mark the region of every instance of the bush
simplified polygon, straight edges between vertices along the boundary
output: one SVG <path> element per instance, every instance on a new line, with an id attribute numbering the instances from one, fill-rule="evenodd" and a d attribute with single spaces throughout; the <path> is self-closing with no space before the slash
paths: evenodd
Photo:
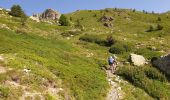
<path id="1" fill-rule="evenodd" d="M 154 29 L 152 25 L 150 25 L 149 29 L 145 32 L 150 32 L 154 31 Z"/>
<path id="2" fill-rule="evenodd" d="M 107 46 L 111 46 L 116 43 L 116 40 L 110 35 L 108 35 L 106 39 L 106 44 Z"/>
<path id="3" fill-rule="evenodd" d="M 3 98 L 7 98 L 9 94 L 9 88 L 2 86 L 0 86 L 0 97 Z"/>
<path id="4" fill-rule="evenodd" d="M 73 36 L 81 34 L 81 31 L 68 31 L 60 34 L 65 37 L 70 37 L 72 34 Z"/>
<path id="5" fill-rule="evenodd" d="M 75 26 L 75 28 L 80 28 L 82 31 L 83 27 L 81 24 L 79 19 L 77 19 Z"/>
<path id="6" fill-rule="evenodd" d="M 158 17 L 157 21 L 161 21 L 161 19 L 162 18 Z"/>
<path id="7" fill-rule="evenodd" d="M 162 30 L 163 28 L 163 26 L 159 24 L 157 26 L 157 30 Z"/>
<path id="8" fill-rule="evenodd" d="M 123 54 L 124 51 L 125 53 L 125 48 L 121 45 L 113 45 L 109 50 L 110 53 L 117 54 Z"/>
<path id="9" fill-rule="evenodd" d="M 86 34 L 86 35 L 80 37 L 80 38 L 78 39 L 83 41 L 95 43 L 101 45 L 105 45 L 106 43 L 106 41 L 94 35 L 90 35 Z"/>
<path id="10" fill-rule="evenodd" d="M 161 72 L 155 68 L 151 67 L 146 67 L 145 71 L 144 71 L 146 75 L 148 78 L 158 80 L 162 82 L 166 82 L 167 80 L 165 76 L 166 75 L 161 74 Z"/>
<path id="11" fill-rule="evenodd" d="M 120 67 L 116 73 L 121 76 L 122 76 L 134 85 L 144 90 L 151 96 L 154 98 L 159 100 L 160 99 L 168 99 L 168 97 L 169 93 L 167 92 L 169 89 L 170 88 L 166 88 L 163 82 L 166 80 L 166 79 L 163 74 L 161 74 L 158 70 L 153 68 L 154 67 L 136 67 L 128 66 L 126 67 Z"/>
<path id="12" fill-rule="evenodd" d="M 124 54 L 122 53 L 126 52 L 132 51 L 132 48 L 130 44 L 126 45 L 128 44 L 124 44 L 120 43 L 118 44 L 118 43 L 112 46 L 111 47 L 109 50 L 110 53 L 117 54 Z"/>
<path id="13" fill-rule="evenodd" d="M 97 14 L 94 14 L 93 17 L 97 17 Z"/>
<path id="14" fill-rule="evenodd" d="M 66 16 L 62 14 L 59 20 L 60 25 L 63 26 L 70 26 L 70 23 Z"/>

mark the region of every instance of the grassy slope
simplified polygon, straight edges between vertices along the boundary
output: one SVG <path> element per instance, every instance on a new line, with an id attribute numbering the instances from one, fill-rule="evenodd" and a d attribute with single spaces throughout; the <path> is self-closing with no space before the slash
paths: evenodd
<path id="1" fill-rule="evenodd" d="M 20 30 L 21 34 L 9 30 L 3 29 L 1 29 L 0 32 L 1 36 L 0 41 L 1 39 L 0 48 L 0 53 L 3 54 L 9 58 L 6 66 L 9 66 L 13 68 L 22 69 L 23 69 L 25 65 L 27 68 L 31 69 L 34 74 L 38 77 L 42 77 L 50 79 L 58 82 L 58 78 L 62 79 L 63 83 L 63 89 L 64 87 L 66 93 L 69 89 L 72 93 L 67 95 L 72 95 L 72 98 L 79 99 L 103 99 L 103 98 L 106 93 L 107 87 L 107 83 L 105 77 L 105 73 L 101 69 L 97 63 L 97 59 L 93 58 L 88 58 L 87 60 L 86 54 L 86 50 L 81 48 L 79 48 L 71 44 L 67 41 L 56 39 L 46 39 L 42 37 L 37 36 L 37 34 L 33 33 L 26 33 L 22 34 L 23 30 Z M 31 22 L 30 22 L 28 27 L 29 27 L 28 31 L 27 32 L 31 31 L 32 32 L 39 30 L 45 33 L 54 28 L 58 28 L 60 28 L 55 26 L 51 26 L 47 24 L 35 24 Z M 39 85 L 42 85 L 35 79 L 32 80 L 36 82 L 30 84 L 30 86 L 34 86 L 35 87 L 40 88 Z M 47 26 L 53 27 L 53 28 L 47 28 Z M 3 19 L 4 22 L 7 19 Z M 39 36 L 42 33 L 38 33 Z M 0 81 L 7 79 L 5 78 Z M 24 82 L 25 84 L 28 82 Z M 40 89 L 36 89 L 39 90 L 40 92 Z M 27 80 L 22 80 L 25 81 Z"/>
<path id="2" fill-rule="evenodd" d="M 10 58 L 16 58 L 12 60 L 8 60 L 7 66 L 14 67 L 12 68 L 23 69 L 25 65 L 32 70 L 35 76 L 49 78 L 54 81 L 58 82 L 59 79 L 62 79 L 63 83 L 62 87 L 67 90 L 69 95 L 76 99 L 82 99 L 86 100 L 93 99 L 99 100 L 104 98 L 108 85 L 105 79 L 105 75 L 103 70 L 101 70 L 100 63 L 105 63 L 106 59 L 109 55 L 108 51 L 109 47 L 104 47 L 89 43 L 78 41 L 79 36 L 71 37 L 71 40 L 67 40 L 59 35 L 63 32 L 69 30 L 74 29 L 74 27 L 65 27 L 47 24 L 48 23 L 36 23 L 30 20 L 28 22 L 27 28 L 21 28 L 18 18 L 10 18 L 5 15 L 0 18 L 0 23 L 8 25 L 12 30 L 15 30 L 15 32 L 4 29 L 0 29 L 0 35 L 1 33 L 0 53 L 4 54 Z M 146 47 L 152 44 L 154 46 L 159 49 L 167 52 L 170 47 L 169 45 L 170 39 L 169 30 L 168 28 L 170 19 L 167 18 L 165 14 L 159 15 L 148 14 L 144 14 L 140 12 L 133 12 L 129 10 L 116 10 L 110 9 L 107 11 L 104 10 L 100 11 L 79 11 L 66 15 L 68 18 L 72 17 L 72 23 L 75 24 L 77 19 L 79 19 L 81 24 L 86 28 L 82 35 L 86 34 L 85 33 L 97 35 L 101 38 L 105 38 L 109 34 L 113 35 L 119 42 L 135 44 L 141 42 L 145 44 L 145 46 L 138 49 L 134 48 L 134 52 L 138 52 L 148 58 L 149 58 L 155 55 L 155 53 L 151 54 L 142 51 L 146 50 Z M 113 23 L 114 28 L 108 28 L 104 27 L 102 23 L 98 21 L 104 14 L 115 17 L 111 23 Z M 156 26 L 160 22 L 164 27 L 163 31 L 145 32 L 151 25 Z M 119 55 L 118 56 L 120 60 L 125 60 L 129 54 L 130 53 Z M 33 88 L 39 86 L 40 83 L 33 79 L 34 82 L 30 84 Z M 90 53 L 94 53 L 93 57 L 87 58 L 86 56 Z M 156 21 L 158 16 L 161 16 L 162 21 L 158 22 Z M 163 37 L 163 43 L 160 43 L 158 36 Z M 3 78 L 2 77 L 1 82 L 7 78 Z M 38 87 L 39 92 L 42 87 Z M 155 40 L 151 40 L 151 38 L 155 38 Z M 43 70 L 39 70 L 40 66 Z M 94 17 L 95 13 L 98 16 Z M 19 33 L 26 33 L 24 34 L 17 34 Z M 141 49 L 141 52 L 138 51 Z M 149 51 L 150 53 L 153 51 Z"/>

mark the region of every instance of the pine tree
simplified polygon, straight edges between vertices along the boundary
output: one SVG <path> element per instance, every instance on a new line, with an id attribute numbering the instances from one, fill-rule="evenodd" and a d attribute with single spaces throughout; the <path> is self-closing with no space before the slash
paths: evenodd
<path id="1" fill-rule="evenodd" d="M 22 9 L 20 5 L 13 5 L 11 8 L 11 12 L 10 10 L 9 14 L 15 17 L 25 17 L 26 15 Z"/>

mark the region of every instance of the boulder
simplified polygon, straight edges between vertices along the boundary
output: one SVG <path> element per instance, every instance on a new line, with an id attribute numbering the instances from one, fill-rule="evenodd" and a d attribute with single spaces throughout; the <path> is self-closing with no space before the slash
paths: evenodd
<path id="1" fill-rule="evenodd" d="M 152 65 L 158 68 L 167 74 L 170 75 L 170 54 L 168 54 L 168 55 L 160 57 L 160 58 L 153 57 L 151 61 Z"/>
<path id="2" fill-rule="evenodd" d="M 141 55 L 134 54 L 130 54 L 130 60 L 133 65 L 137 66 L 141 66 L 145 65 L 146 61 L 144 57 Z"/>

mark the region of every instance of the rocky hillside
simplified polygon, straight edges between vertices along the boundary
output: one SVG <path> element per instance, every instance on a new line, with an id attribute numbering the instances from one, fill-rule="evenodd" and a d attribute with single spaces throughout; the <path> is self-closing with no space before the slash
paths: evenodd
<path id="1" fill-rule="evenodd" d="M 71 24 L 70 26 L 60 26 L 56 24 L 46 22 L 35 21 L 30 18 L 27 21 L 25 26 L 21 26 L 21 18 L 10 16 L 6 10 L 0 10 L 0 87 L 0 97 L 4 100 L 9 99 L 16 100 L 23 99 L 33 100 L 31 99 L 44 100 L 108 100 L 113 98 L 129 100 L 141 99 L 148 100 L 160 99 L 169 100 L 170 98 L 170 88 L 169 79 L 164 72 L 164 70 L 160 70 L 155 67 L 153 67 L 150 61 L 154 57 L 158 57 L 170 53 L 170 32 L 169 28 L 170 24 L 170 17 L 169 13 L 160 14 L 136 11 L 135 10 L 119 9 L 106 9 L 102 10 L 84 10 L 71 13 L 65 15 Z M 108 76 L 109 72 L 108 73 L 107 57 L 115 53 L 118 62 L 118 66 L 114 76 L 112 75 Z M 53 19 L 58 18 L 52 10 L 47 10 L 42 15 L 43 18 L 48 19 Z"/>

